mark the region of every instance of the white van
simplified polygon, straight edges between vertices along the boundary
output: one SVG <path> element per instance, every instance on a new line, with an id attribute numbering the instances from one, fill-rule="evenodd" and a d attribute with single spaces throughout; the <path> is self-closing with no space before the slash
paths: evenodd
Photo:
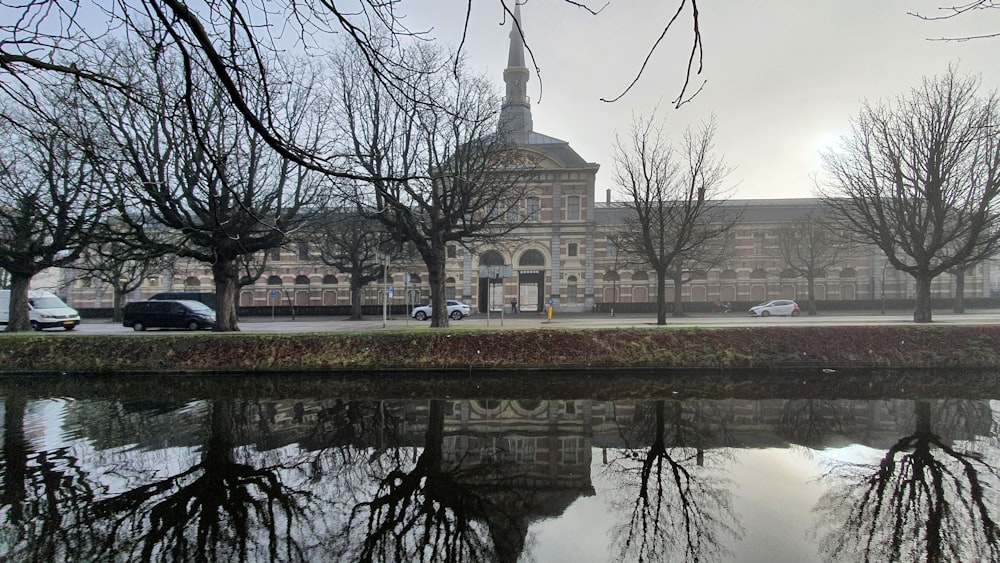
<path id="1" fill-rule="evenodd" d="M 30 323 L 35 330 L 41 330 L 47 328 L 61 327 L 67 330 L 73 330 L 80 322 L 79 312 L 71 308 L 53 293 L 41 290 L 29 290 L 28 295 Z M 0 325 L 7 325 L 9 321 L 10 299 L 10 290 L 0 290 Z"/>

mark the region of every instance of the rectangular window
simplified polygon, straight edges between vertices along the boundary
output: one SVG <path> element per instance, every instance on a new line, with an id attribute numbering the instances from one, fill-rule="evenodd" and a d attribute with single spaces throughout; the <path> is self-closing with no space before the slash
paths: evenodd
<path id="1" fill-rule="evenodd" d="M 269 250 L 269 259 L 275 261 L 279 261 L 281 258 L 281 251 L 280 246 Z"/>
<path id="2" fill-rule="evenodd" d="M 520 217 L 519 202 L 513 201 L 508 203 L 508 206 L 506 214 L 507 218 L 507 222 L 512 223 L 517 223 L 520 221 Z"/>
<path id="3" fill-rule="evenodd" d="M 456 245 L 448 245 L 447 248 L 447 257 L 450 258 L 456 258 L 457 256 L 457 250 Z"/>
<path id="4" fill-rule="evenodd" d="M 536 456 L 536 438 L 530 437 L 507 437 L 508 449 L 511 456 L 511 460 L 517 463 L 534 463 Z"/>
<path id="5" fill-rule="evenodd" d="M 578 437 L 564 437 L 560 439 L 561 459 L 561 463 L 567 465 L 577 465 L 584 462 L 584 452 L 582 439 Z"/>
<path id="6" fill-rule="evenodd" d="M 567 220 L 580 220 L 580 196 L 569 196 L 567 202 Z"/>
<path id="7" fill-rule="evenodd" d="M 528 197 L 527 200 L 527 216 L 528 220 L 533 221 L 538 221 L 540 218 L 540 199 L 536 197 Z"/>
<path id="8" fill-rule="evenodd" d="M 765 237 L 764 233 L 753 233 L 753 251 L 754 255 L 764 255 L 764 243 Z"/>
<path id="9" fill-rule="evenodd" d="M 571 257 L 574 257 L 578 255 L 578 245 L 575 243 L 569 243 L 568 246 L 567 251 L 567 255 Z"/>
<path id="10" fill-rule="evenodd" d="M 613 240 L 609 238 L 606 243 L 607 249 L 607 257 L 614 257 L 618 255 L 618 251 L 617 246 Z"/>
<path id="11" fill-rule="evenodd" d="M 308 243 L 300 242 L 298 245 L 298 260 L 309 260 L 309 250 Z"/>

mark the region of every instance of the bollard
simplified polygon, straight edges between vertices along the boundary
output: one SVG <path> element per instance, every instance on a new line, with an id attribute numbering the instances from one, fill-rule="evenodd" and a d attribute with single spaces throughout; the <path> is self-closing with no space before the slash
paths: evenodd
<path id="1" fill-rule="evenodd" d="M 550 322 L 552 318 L 553 308 L 551 305 L 548 308 L 548 319 Z"/>

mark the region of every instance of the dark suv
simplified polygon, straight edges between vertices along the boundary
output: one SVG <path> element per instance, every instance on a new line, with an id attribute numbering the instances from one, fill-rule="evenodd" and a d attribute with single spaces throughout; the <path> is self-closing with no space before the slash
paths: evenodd
<path id="1" fill-rule="evenodd" d="M 136 331 L 142 331 L 148 328 L 173 328 L 190 330 L 213 329 L 217 326 L 215 312 L 205 304 L 197 301 L 177 300 L 151 300 L 128 303 L 123 309 L 123 326 L 132 328 Z"/>
<path id="2" fill-rule="evenodd" d="M 163 292 L 156 294 L 149 298 L 151 300 L 176 300 L 199 301 L 214 309 L 216 305 L 216 294 L 213 292 Z"/>

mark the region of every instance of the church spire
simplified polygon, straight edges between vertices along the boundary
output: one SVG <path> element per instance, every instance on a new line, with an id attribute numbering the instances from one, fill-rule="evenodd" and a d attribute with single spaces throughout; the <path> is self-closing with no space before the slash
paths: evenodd
<path id="1" fill-rule="evenodd" d="M 527 136 L 532 130 L 532 120 L 530 106 L 530 100 L 527 95 L 527 83 L 531 75 L 525 64 L 525 55 L 524 32 L 521 24 L 520 5 L 515 3 L 513 24 L 509 35 L 510 41 L 507 67 L 504 71 L 504 79 L 506 86 L 506 95 L 503 100 L 500 117 L 501 121 L 501 130 L 511 136 L 512 140 L 519 142 L 527 142 Z"/>

